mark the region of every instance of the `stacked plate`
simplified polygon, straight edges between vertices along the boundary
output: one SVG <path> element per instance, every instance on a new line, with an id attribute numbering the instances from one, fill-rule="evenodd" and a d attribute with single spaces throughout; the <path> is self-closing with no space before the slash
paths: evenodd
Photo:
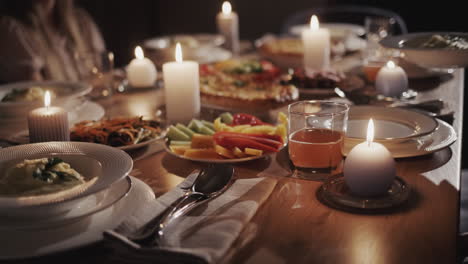
<path id="1" fill-rule="evenodd" d="M 348 123 L 347 136 L 344 149 L 345 155 L 356 145 L 364 141 L 366 137 L 367 125 L 370 118 L 374 119 L 375 127 L 375 138 L 374 140 L 385 145 L 393 155 L 394 158 L 414 157 L 429 154 L 449 146 L 456 141 L 457 137 L 456 133 L 452 126 L 445 122 L 414 111 L 401 108 L 396 108 L 369 106 L 354 106 L 350 108 Z"/>
<path id="2" fill-rule="evenodd" d="M 98 144 L 78 142 L 47 142 L 10 147 L 0 150 L 0 185 L 7 184 L 5 178 L 12 166 L 27 159 L 49 158 L 53 157 L 60 158 L 83 176 L 86 182 L 71 191 L 61 191 L 57 193 L 32 195 L 26 196 L 0 195 L 0 229 L 2 233 L 0 240 L 0 259 L 12 259 L 36 256 L 67 249 L 94 242 L 102 238 L 102 231 L 109 228 L 114 228 L 125 217 L 130 213 L 135 206 L 133 199 L 148 199 L 155 196 L 145 184 L 139 182 L 137 194 L 133 193 L 129 203 L 129 198 L 135 187 L 135 180 L 128 177 L 133 165 L 131 157 L 123 151 L 107 146 Z"/>

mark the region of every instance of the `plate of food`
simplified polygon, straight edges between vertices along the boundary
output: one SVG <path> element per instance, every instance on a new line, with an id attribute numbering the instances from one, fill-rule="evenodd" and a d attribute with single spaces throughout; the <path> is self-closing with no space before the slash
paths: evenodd
<path id="1" fill-rule="evenodd" d="M 167 152 L 180 158 L 198 162 L 221 163 L 235 163 L 248 161 L 261 158 L 277 152 L 285 146 L 287 130 L 287 118 L 281 111 L 278 117 L 277 125 L 270 124 L 262 121 L 256 117 L 245 113 L 231 114 L 227 112 L 222 114 L 212 122 L 204 120 L 193 119 L 188 125 L 178 124 L 169 126 L 167 130 L 165 147 Z"/>
<path id="2" fill-rule="evenodd" d="M 380 44 L 387 48 L 397 49 L 403 52 L 405 59 L 420 66 L 428 68 L 456 68 L 468 66 L 468 33 L 452 32 L 420 32 L 387 37 L 381 40 Z"/>
<path id="3" fill-rule="evenodd" d="M 402 141 L 430 134 L 436 130 L 438 126 L 438 122 L 434 118 L 418 112 L 403 108 L 371 106 L 351 106 L 349 113 L 347 135 L 347 140 L 358 141 L 363 141 L 366 137 L 368 120 L 372 118 L 375 124 L 375 141 Z"/>
<path id="4" fill-rule="evenodd" d="M 271 62 L 259 60 L 241 59 L 232 59 L 210 64 L 205 64 L 200 66 L 200 91 L 202 104 L 209 107 L 232 111 L 242 110 L 243 112 L 256 113 L 286 105 L 298 99 L 298 90 L 294 85 L 288 84 L 282 82 L 281 70 Z"/>
<path id="5" fill-rule="evenodd" d="M 40 218 L 63 214 L 79 204 L 86 197 L 104 190 L 116 182 L 128 175 L 133 165 L 133 161 L 130 156 L 122 151 L 107 146 L 81 142 L 48 142 L 23 145 L 0 149 L 0 214 L 4 214 L 10 217 L 17 217 Z"/>
<path id="6" fill-rule="evenodd" d="M 0 86 L 0 118 L 17 118 L 21 116 L 26 116 L 32 109 L 43 106 L 44 102 L 44 95 L 46 91 L 50 91 L 53 105 L 60 106 L 66 108 L 71 108 L 71 104 L 77 103 L 74 99 L 87 94 L 91 91 L 92 87 L 85 83 L 73 82 L 49 81 L 43 82 L 21 82 L 8 84 Z"/>

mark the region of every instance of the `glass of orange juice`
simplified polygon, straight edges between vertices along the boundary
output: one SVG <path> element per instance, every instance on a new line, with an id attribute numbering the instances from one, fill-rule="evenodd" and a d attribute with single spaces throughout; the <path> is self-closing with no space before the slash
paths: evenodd
<path id="1" fill-rule="evenodd" d="M 349 106 L 343 103 L 328 101 L 301 101 L 288 105 L 288 115 L 289 119 L 288 128 L 288 146 L 289 156 L 295 168 L 293 177 L 314 180 L 323 180 L 334 173 L 341 167 L 343 159 L 343 149 L 348 117 Z"/>

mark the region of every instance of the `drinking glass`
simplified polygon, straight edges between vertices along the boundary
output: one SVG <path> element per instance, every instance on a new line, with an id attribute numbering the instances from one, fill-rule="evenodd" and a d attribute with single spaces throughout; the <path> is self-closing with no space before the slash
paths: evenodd
<path id="1" fill-rule="evenodd" d="M 92 53 L 76 55 L 75 58 L 79 66 L 80 72 L 80 80 L 87 82 L 92 86 L 92 90 L 90 93 L 90 97 L 97 99 L 97 98 L 108 97 L 112 95 L 114 88 L 114 57 L 113 53 L 108 51 L 97 53 Z"/>
<path id="2" fill-rule="evenodd" d="M 383 17 L 375 16 L 369 16 L 365 18 L 365 27 L 367 43 L 367 46 L 364 52 L 364 68 L 368 69 L 372 73 L 368 75 L 369 81 L 374 81 L 373 71 L 380 69 L 382 63 L 386 63 L 388 55 L 388 50 L 384 49 L 379 43 L 385 37 L 393 35 L 396 26 L 396 22 L 394 18 Z"/>
<path id="3" fill-rule="evenodd" d="M 341 167 L 343 159 L 343 153 L 344 141 L 347 125 L 349 106 L 343 103 L 328 101 L 301 101 L 288 105 L 288 146 L 289 156 L 295 168 L 293 177 L 312 180 L 323 180 L 330 176 Z"/>

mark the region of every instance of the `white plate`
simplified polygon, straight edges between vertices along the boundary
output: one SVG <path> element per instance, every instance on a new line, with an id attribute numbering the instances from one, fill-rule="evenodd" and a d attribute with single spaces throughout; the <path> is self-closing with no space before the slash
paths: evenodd
<path id="1" fill-rule="evenodd" d="M 398 158 L 413 157 L 425 155 L 432 153 L 445 148 L 454 143 L 457 139 L 457 134 L 451 125 L 441 120 L 437 120 L 438 126 L 434 132 L 425 136 L 413 138 L 405 141 L 395 142 L 388 141 L 386 142 L 382 142 L 392 154 L 393 158 Z M 345 139 L 344 154 L 346 155 L 356 144 L 361 143 L 354 140 Z"/>
<path id="2" fill-rule="evenodd" d="M 33 86 L 49 88 L 57 94 L 57 98 L 52 99 L 52 105 L 68 108 L 71 101 L 90 92 L 92 88 L 91 86 L 85 83 L 72 82 L 50 81 L 44 82 L 20 82 L 3 85 L 0 86 L 0 100 L 13 89 L 18 89 L 20 90 L 29 88 Z M 5 118 L 17 118 L 21 116 L 25 116 L 33 109 L 43 106 L 44 103 L 41 99 L 40 101 L 26 102 L 0 102 L 0 117 Z"/>
<path id="3" fill-rule="evenodd" d="M 433 35 L 437 34 L 444 35 L 459 36 L 468 40 L 468 33 L 450 32 L 421 32 L 419 33 L 413 33 L 388 37 L 381 40 L 380 42 L 384 47 L 397 49 L 403 52 L 406 60 L 421 66 L 431 68 L 449 68 L 468 67 L 468 49 L 458 49 L 432 48 L 417 47 L 407 44 L 416 40 L 428 40 Z"/>
<path id="4" fill-rule="evenodd" d="M 272 154 L 273 153 L 266 153 L 260 156 L 251 156 L 243 158 L 227 159 L 200 159 L 188 157 L 181 155 L 175 153 L 171 151 L 169 147 L 168 140 L 165 141 L 164 147 L 166 151 L 167 152 L 172 155 L 179 158 L 183 159 L 197 162 L 212 163 L 237 163 L 249 161 L 258 159 L 263 158 Z M 286 146 L 285 144 L 283 147 Z"/>
<path id="5" fill-rule="evenodd" d="M 365 29 L 363 26 L 349 23 L 320 23 L 320 27 L 329 29 L 330 33 L 332 37 L 340 38 L 344 38 L 351 34 L 351 33 L 357 36 L 363 36 L 365 33 Z M 296 25 L 291 27 L 290 29 L 290 33 L 297 36 L 301 36 L 303 30 L 306 29 L 310 28 L 310 24 L 304 24 L 302 25 Z"/>
<path id="6" fill-rule="evenodd" d="M 127 151 L 136 149 L 151 145 L 152 144 L 159 142 L 163 143 L 162 142 L 164 138 L 164 134 L 162 133 L 158 138 L 152 139 L 147 141 L 141 142 L 137 144 L 130 145 L 118 147 L 116 148 Z"/>
<path id="7" fill-rule="evenodd" d="M 125 197 L 130 191 L 132 187 L 132 182 L 130 177 L 126 177 L 126 178 L 113 184 L 109 188 L 95 194 L 90 195 L 78 203 L 78 204 L 65 214 L 54 217 L 50 217 L 39 219 L 31 219 L 27 218 L 19 219 L 13 219 L 6 217 L 0 218 L 0 230 L 7 229 L 40 229 L 50 227 L 56 227 L 60 225 L 68 224 L 106 209 Z"/>
<path id="8" fill-rule="evenodd" d="M 111 206 L 103 210 L 69 224 L 41 229 L 33 230 L 2 230 L 2 234 L 0 237 L 0 259 L 4 260 L 11 259 L 21 259 L 42 256 L 47 254 L 56 253 L 94 243 L 103 240 L 102 234 L 104 230 L 115 228 L 127 217 L 133 214 L 135 209 L 140 205 L 155 199 L 155 195 L 150 187 L 138 179 L 131 177 L 133 185 L 127 196 Z"/>
<path id="9" fill-rule="evenodd" d="M 12 198 L 4 197 L 0 198 L 0 214 L 5 214 L 11 217 L 21 217 L 40 218 L 45 216 L 62 214 L 67 212 L 85 198 L 89 195 L 97 193 L 107 188 L 116 182 L 124 178 L 131 171 L 133 164 L 133 160 L 129 155 L 122 151 L 108 146 L 90 143 L 78 142 L 48 142 L 16 146 L 0 149 L 0 172 L 3 173 L 12 166 L 26 159 L 31 159 L 45 157 L 59 157 L 68 163 L 85 177 L 88 181 L 96 177 L 95 183 L 80 192 L 49 199 L 49 195 L 42 195 L 26 197 Z"/>
<path id="10" fill-rule="evenodd" d="M 347 136 L 348 140 L 363 141 L 366 137 L 368 120 L 372 118 L 375 125 L 375 134 L 374 139 L 377 141 L 385 141 L 406 140 L 411 138 L 418 137 L 432 133 L 436 129 L 438 125 L 437 121 L 433 118 L 417 112 L 401 108 L 382 107 L 374 106 L 350 106 L 347 131 Z"/>

